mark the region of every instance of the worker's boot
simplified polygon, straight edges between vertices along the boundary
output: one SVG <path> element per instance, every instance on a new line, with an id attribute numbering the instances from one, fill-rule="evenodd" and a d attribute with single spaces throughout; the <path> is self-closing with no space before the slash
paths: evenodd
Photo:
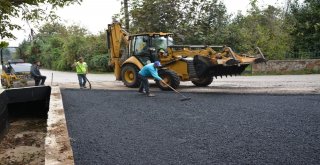
<path id="1" fill-rule="evenodd" d="M 149 93 L 147 93 L 147 96 L 150 97 L 154 97 L 156 95 Z"/>

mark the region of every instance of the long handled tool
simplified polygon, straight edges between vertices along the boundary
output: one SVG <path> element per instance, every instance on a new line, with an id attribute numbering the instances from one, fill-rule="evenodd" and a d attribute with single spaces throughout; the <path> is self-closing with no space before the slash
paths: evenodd
<path id="1" fill-rule="evenodd" d="M 162 80 L 162 84 L 163 83 L 173 90 L 174 91 L 179 94 L 184 98 L 180 99 L 180 101 L 186 101 L 192 99 L 189 97 L 187 97 L 178 91 L 176 90 L 168 84 Z"/>
<path id="2" fill-rule="evenodd" d="M 86 75 L 85 74 L 85 78 L 89 85 L 89 87 L 90 91 L 92 87 L 91 88 L 91 83 L 88 79 Z M 76 66 L 77 67 L 81 70 L 82 73 L 83 71 L 81 68 L 81 66 L 80 68 L 76 62 L 75 60 Z"/>
<path id="3" fill-rule="evenodd" d="M 89 85 L 89 89 L 91 90 L 92 89 L 91 84 L 91 83 L 88 79 L 86 75 L 85 77 Z"/>

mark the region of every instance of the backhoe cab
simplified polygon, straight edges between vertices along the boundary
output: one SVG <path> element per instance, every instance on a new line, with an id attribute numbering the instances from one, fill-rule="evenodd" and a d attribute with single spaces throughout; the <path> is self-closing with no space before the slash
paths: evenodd
<path id="1" fill-rule="evenodd" d="M 137 87 L 140 83 L 138 77 L 138 71 L 145 65 L 156 60 L 160 61 L 163 67 L 158 72 L 165 82 L 174 88 L 178 87 L 181 81 L 190 81 L 197 86 L 207 86 L 212 83 L 214 77 L 220 76 L 237 75 L 242 73 L 249 64 L 256 63 L 266 62 L 266 60 L 259 48 L 256 49 L 257 55 L 244 55 L 235 53 L 230 47 L 222 46 L 192 45 L 174 45 L 173 37 L 173 33 L 148 33 L 129 35 L 126 31 L 122 29 L 120 23 L 115 22 L 108 25 L 107 36 L 109 52 L 111 53 L 109 64 L 113 66 L 115 75 L 117 80 L 122 80 L 127 87 Z M 157 85 L 163 90 L 170 90 L 169 86 L 157 81 Z M 159 52 L 161 49 L 166 50 L 164 54 L 159 57 Z"/>

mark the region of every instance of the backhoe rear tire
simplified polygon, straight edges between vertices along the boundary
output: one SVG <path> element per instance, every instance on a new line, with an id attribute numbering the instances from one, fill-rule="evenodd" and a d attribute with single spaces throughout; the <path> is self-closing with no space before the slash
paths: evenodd
<path id="1" fill-rule="evenodd" d="M 140 83 L 140 81 L 138 77 L 138 73 L 139 71 L 138 67 L 132 64 L 128 64 L 124 66 L 123 66 L 121 70 L 121 77 L 124 84 L 125 85 L 128 87 L 133 88 L 139 87 Z"/>
<path id="2" fill-rule="evenodd" d="M 175 89 L 179 87 L 180 83 L 180 79 L 178 75 L 173 71 L 172 70 L 168 70 L 164 69 L 165 70 L 159 70 L 158 73 L 161 78 L 169 85 L 173 88 Z M 163 83 L 159 81 L 156 81 L 156 83 L 160 89 L 168 91 L 166 90 L 172 90 L 172 89 Z"/>
<path id="3" fill-rule="evenodd" d="M 193 84 L 199 87 L 205 87 L 209 85 L 213 82 L 213 77 L 205 77 L 203 78 L 199 78 L 199 80 L 195 80 L 191 81 Z"/>

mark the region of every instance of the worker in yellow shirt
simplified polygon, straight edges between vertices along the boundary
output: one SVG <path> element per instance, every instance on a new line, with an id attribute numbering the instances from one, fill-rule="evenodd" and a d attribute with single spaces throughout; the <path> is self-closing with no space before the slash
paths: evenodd
<path id="1" fill-rule="evenodd" d="M 80 57 L 77 62 L 75 60 L 75 63 L 71 66 L 76 68 L 76 70 L 79 82 L 80 88 L 80 89 L 87 88 L 86 85 L 87 80 L 86 75 L 88 72 L 88 66 L 86 62 L 84 62 L 84 58 L 82 57 Z"/>

